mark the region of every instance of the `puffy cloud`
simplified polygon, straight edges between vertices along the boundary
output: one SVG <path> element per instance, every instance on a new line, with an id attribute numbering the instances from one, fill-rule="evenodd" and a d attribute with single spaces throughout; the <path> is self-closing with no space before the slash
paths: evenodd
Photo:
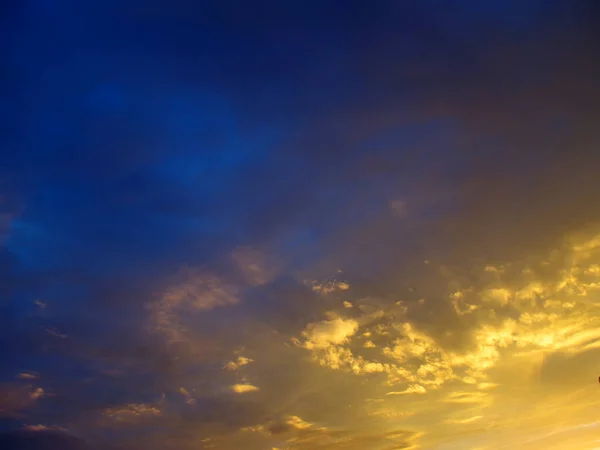
<path id="1" fill-rule="evenodd" d="M 350 338 L 356 333 L 359 327 L 358 322 L 352 319 L 334 318 L 336 319 L 327 320 L 315 323 L 310 323 L 302 333 L 303 341 L 295 340 L 298 344 L 308 349 L 325 349 L 329 347 L 345 343 Z"/>

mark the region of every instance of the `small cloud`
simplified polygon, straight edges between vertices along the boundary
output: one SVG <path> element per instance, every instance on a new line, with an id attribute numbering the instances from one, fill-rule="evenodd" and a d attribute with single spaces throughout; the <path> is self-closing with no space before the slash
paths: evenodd
<path id="1" fill-rule="evenodd" d="M 22 380 L 34 380 L 39 378 L 39 374 L 35 372 L 29 371 L 22 371 L 24 372 L 20 372 L 17 377 Z"/>
<path id="2" fill-rule="evenodd" d="M 353 308 L 353 304 L 351 302 L 345 301 L 344 300 L 343 305 L 346 308 Z"/>
<path id="3" fill-rule="evenodd" d="M 48 328 L 44 331 L 46 331 L 46 333 L 54 337 L 61 339 L 66 339 L 68 336 L 64 334 L 59 332 L 56 328 Z"/>
<path id="4" fill-rule="evenodd" d="M 449 424 L 469 424 L 477 421 L 483 418 L 483 416 L 479 415 L 463 419 L 449 419 L 444 421 L 444 423 Z"/>
<path id="5" fill-rule="evenodd" d="M 35 300 L 34 303 L 35 306 L 40 309 L 45 309 L 47 306 L 47 304 L 39 300 Z"/>
<path id="6" fill-rule="evenodd" d="M 410 385 L 408 388 L 402 391 L 395 391 L 389 392 L 385 395 L 387 396 L 404 395 L 411 394 L 425 394 L 427 391 L 423 386 L 419 385 Z"/>
<path id="7" fill-rule="evenodd" d="M 365 342 L 363 346 L 365 348 L 374 348 L 377 346 L 372 342 L 374 341 L 369 340 Z"/>
<path id="8" fill-rule="evenodd" d="M 275 436 L 293 433 L 299 433 L 309 431 L 313 432 L 317 431 L 321 432 L 327 429 L 322 427 L 317 427 L 312 423 L 307 422 L 297 416 L 292 415 L 288 415 L 263 424 L 242 428 L 241 431 L 250 432 L 256 432 L 271 436 Z"/>
<path id="9" fill-rule="evenodd" d="M 194 405 L 196 402 L 196 400 L 192 397 L 190 392 L 186 389 L 184 387 L 180 387 L 179 390 L 178 390 L 181 395 L 186 398 L 186 404 L 190 405 Z"/>
<path id="10" fill-rule="evenodd" d="M 331 320 L 322 321 L 317 323 L 310 323 L 302 333 L 305 340 L 302 344 L 297 340 L 294 342 L 303 347 L 309 349 L 323 349 L 333 345 L 344 344 L 351 336 L 355 334 L 359 327 L 358 322 L 351 319 L 336 318 Z"/>
<path id="11" fill-rule="evenodd" d="M 253 362 L 253 360 L 249 358 L 243 356 L 239 356 L 235 361 L 230 361 L 225 364 L 224 368 L 228 370 L 236 370 Z"/>
<path id="12" fill-rule="evenodd" d="M 465 392 L 457 391 L 449 394 L 444 401 L 448 403 L 468 404 L 475 403 L 485 403 L 489 401 L 488 394 L 481 392 Z"/>
<path id="13" fill-rule="evenodd" d="M 32 393 L 31 391 L 30 398 L 34 401 L 44 396 L 45 394 L 44 390 L 41 388 L 36 388 Z"/>
<path id="14" fill-rule="evenodd" d="M 240 393 L 240 394 L 244 393 L 255 392 L 260 390 L 259 388 L 253 385 L 249 384 L 235 384 L 231 386 L 231 390 L 236 393 Z"/>
<path id="15" fill-rule="evenodd" d="M 42 431 L 50 429 L 48 428 L 50 427 L 43 425 L 40 424 L 36 425 L 24 425 L 22 428 L 22 429 L 30 431 Z"/>
<path id="16" fill-rule="evenodd" d="M 159 409 L 152 405 L 140 403 L 142 404 L 129 404 L 112 408 L 108 408 L 104 410 L 104 415 L 118 422 L 133 422 L 143 418 L 160 416 L 161 412 Z"/>
<path id="17" fill-rule="evenodd" d="M 40 424 L 37 424 L 33 425 L 24 425 L 21 429 L 26 431 L 37 432 L 48 431 L 52 431 L 67 432 L 67 429 L 66 429 L 62 427 L 54 426 L 49 426 Z"/>
<path id="18" fill-rule="evenodd" d="M 321 283 L 316 281 L 313 281 L 309 283 L 313 292 L 319 293 L 325 295 L 330 294 L 334 292 L 341 291 L 346 291 L 351 287 L 347 282 L 339 281 L 330 281 Z"/>
<path id="19" fill-rule="evenodd" d="M 503 266 L 486 265 L 483 270 L 485 271 L 483 272 L 494 273 L 504 273 L 505 269 Z"/>
<path id="20" fill-rule="evenodd" d="M 245 279 L 250 285 L 257 286 L 264 285 L 272 281 L 277 275 L 279 271 L 278 266 L 262 252 L 246 247 L 236 249 L 231 256 Z"/>

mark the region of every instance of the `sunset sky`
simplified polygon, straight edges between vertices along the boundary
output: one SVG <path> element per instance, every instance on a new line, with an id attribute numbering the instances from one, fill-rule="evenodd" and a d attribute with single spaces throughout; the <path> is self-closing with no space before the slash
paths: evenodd
<path id="1" fill-rule="evenodd" d="M 0 143 L 0 449 L 18 450 L 600 450 L 600 58 L 600 2 L 556 0 L 268 0 L 5 0 L 0 7 Z"/>

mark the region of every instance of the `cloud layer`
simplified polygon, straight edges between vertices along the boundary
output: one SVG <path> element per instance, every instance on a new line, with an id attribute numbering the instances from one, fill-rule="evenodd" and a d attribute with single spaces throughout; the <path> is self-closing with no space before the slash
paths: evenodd
<path id="1" fill-rule="evenodd" d="M 557 448 L 595 449 L 600 340 L 600 245 L 598 124 L 600 120 L 597 2 L 454 1 L 379 2 L 255 2 L 123 1 L 85 2 L 10 1 L 0 18 L 5 67 L 1 74 L 0 244 L 0 447 L 90 449 L 345 450 Z"/>

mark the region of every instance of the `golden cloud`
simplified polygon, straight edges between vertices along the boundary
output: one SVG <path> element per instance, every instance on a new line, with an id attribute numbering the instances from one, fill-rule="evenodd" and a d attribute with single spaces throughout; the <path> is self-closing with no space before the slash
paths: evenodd
<path id="1" fill-rule="evenodd" d="M 227 362 L 224 367 L 225 369 L 234 371 L 255 361 L 251 359 L 243 356 L 239 356 L 236 360 Z"/>
<path id="2" fill-rule="evenodd" d="M 312 281 L 308 283 L 313 291 L 324 295 L 329 294 L 336 292 L 349 290 L 350 286 L 347 282 L 341 281 L 328 281 L 324 282 Z"/>
<path id="3" fill-rule="evenodd" d="M 255 392 L 260 390 L 259 388 L 251 384 L 243 383 L 239 384 L 235 384 L 231 386 L 231 390 L 236 393 L 242 394 L 245 393 Z"/>
<path id="4" fill-rule="evenodd" d="M 310 323 L 302 333 L 304 340 L 302 341 L 296 339 L 295 342 L 299 345 L 309 350 L 316 349 L 324 349 L 347 342 L 349 338 L 357 332 L 359 326 L 357 321 L 350 319 L 334 318 L 336 319 L 322 321 L 317 323 Z"/>

